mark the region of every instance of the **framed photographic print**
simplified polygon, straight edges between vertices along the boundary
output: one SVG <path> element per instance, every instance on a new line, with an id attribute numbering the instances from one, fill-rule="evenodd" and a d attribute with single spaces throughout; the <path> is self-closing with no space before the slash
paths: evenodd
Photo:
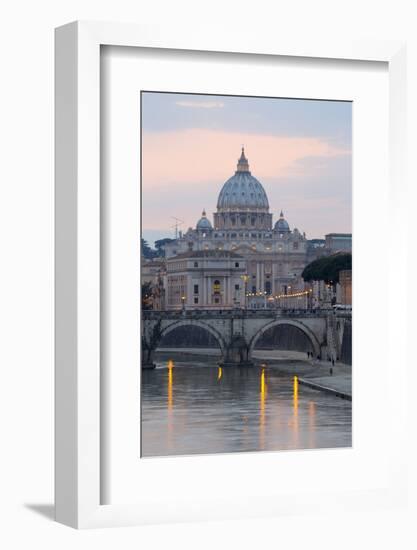
<path id="1" fill-rule="evenodd" d="M 402 152 L 405 112 L 403 107 L 404 45 L 384 42 L 290 45 L 262 37 L 253 44 L 224 32 L 214 39 L 203 31 L 183 35 L 126 25 L 102 23 L 73 23 L 56 30 L 56 519 L 75 527 L 259 516 L 322 509 L 392 504 L 404 498 L 405 476 L 398 474 L 404 459 L 403 409 L 396 402 L 405 389 L 405 360 L 398 359 L 402 306 L 390 297 L 395 272 L 375 270 L 375 258 L 389 254 L 393 265 L 401 265 L 403 252 L 389 230 L 382 240 L 374 233 L 384 219 L 401 227 Z M 395 372 L 396 398 L 390 392 L 395 376 L 388 367 L 395 357 L 398 367 Z"/>
<path id="2" fill-rule="evenodd" d="M 159 456 L 351 446 L 352 233 L 351 228 L 351 102 L 142 91 L 141 95 L 142 147 L 142 260 L 141 265 L 142 305 L 141 455 Z M 305 226 L 290 225 L 291 215 Z M 236 164 L 227 176 L 235 150 Z M 261 171 L 262 182 L 254 176 Z"/>

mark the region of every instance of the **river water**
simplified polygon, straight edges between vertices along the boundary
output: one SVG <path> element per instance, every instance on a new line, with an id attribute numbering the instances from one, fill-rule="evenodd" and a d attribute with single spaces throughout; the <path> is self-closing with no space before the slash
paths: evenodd
<path id="1" fill-rule="evenodd" d="M 258 451 L 351 447 L 351 423 L 352 413 L 351 402 L 299 385 L 297 377 L 280 373 L 275 366 L 243 368 L 218 368 L 214 358 L 205 360 L 187 359 L 175 362 L 171 360 L 157 362 L 156 369 L 142 372 L 142 429 L 141 452 L 143 457 Z"/>

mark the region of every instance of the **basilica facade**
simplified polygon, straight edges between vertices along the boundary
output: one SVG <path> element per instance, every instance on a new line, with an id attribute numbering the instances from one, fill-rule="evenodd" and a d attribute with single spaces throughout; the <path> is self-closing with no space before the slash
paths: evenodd
<path id="1" fill-rule="evenodd" d="M 222 307 L 232 307 L 243 300 L 242 291 L 245 295 L 256 296 L 270 296 L 286 294 L 303 288 L 301 274 L 308 261 L 308 243 L 305 233 L 301 233 L 297 228 L 291 229 L 281 209 L 278 219 L 274 222 L 267 195 L 260 181 L 251 174 L 243 147 L 235 174 L 225 182 L 218 197 L 217 209 L 211 222 L 204 209 L 196 225 L 165 246 L 167 274 L 168 307 L 178 307 L 178 301 L 170 297 L 170 288 L 175 287 L 170 282 L 170 276 L 179 277 L 178 272 L 174 268 L 178 263 L 179 256 L 183 258 L 182 267 L 186 258 L 195 262 L 194 258 L 207 256 L 210 260 L 210 272 L 206 281 L 204 275 L 199 273 L 199 281 L 193 282 L 193 268 L 182 271 L 181 275 L 184 287 L 182 301 L 186 300 L 188 307 L 204 307 L 209 299 L 214 305 L 214 289 L 210 286 L 216 282 L 216 293 L 223 296 Z M 206 299 L 197 300 L 195 296 L 188 296 L 190 289 L 199 288 L 203 284 Z M 225 260 L 227 256 L 228 262 L 229 275 L 225 272 Z M 216 272 L 216 257 L 219 263 L 219 273 Z M 219 288 L 219 280 L 224 285 L 224 289 Z M 236 276 L 241 278 L 240 286 Z M 238 257 L 240 261 L 232 261 Z M 228 276 L 234 280 L 229 282 Z"/>

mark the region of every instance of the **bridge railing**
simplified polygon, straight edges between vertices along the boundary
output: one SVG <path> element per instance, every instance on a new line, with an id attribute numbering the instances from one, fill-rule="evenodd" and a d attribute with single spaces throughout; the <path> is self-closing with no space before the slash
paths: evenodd
<path id="1" fill-rule="evenodd" d="M 317 309 L 313 310 L 299 309 L 254 310 L 234 309 L 211 309 L 207 310 L 203 309 L 183 310 L 142 310 L 142 318 L 145 320 L 172 319 L 197 319 L 201 318 L 208 319 L 220 319 L 265 318 L 272 319 L 284 317 L 289 318 L 298 317 L 309 318 L 325 317 L 334 310 L 330 309 Z M 348 316 L 348 314 L 338 312 L 336 316 Z"/>

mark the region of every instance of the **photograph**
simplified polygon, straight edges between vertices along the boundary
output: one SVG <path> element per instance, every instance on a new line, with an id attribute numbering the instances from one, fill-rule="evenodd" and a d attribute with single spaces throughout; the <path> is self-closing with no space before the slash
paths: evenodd
<path id="1" fill-rule="evenodd" d="M 198 94 L 151 90 L 140 92 L 141 134 L 140 163 L 141 225 L 140 316 L 141 320 L 140 387 L 140 458 L 152 457 L 343 448 L 352 447 L 352 102 L 339 100 Z"/>

